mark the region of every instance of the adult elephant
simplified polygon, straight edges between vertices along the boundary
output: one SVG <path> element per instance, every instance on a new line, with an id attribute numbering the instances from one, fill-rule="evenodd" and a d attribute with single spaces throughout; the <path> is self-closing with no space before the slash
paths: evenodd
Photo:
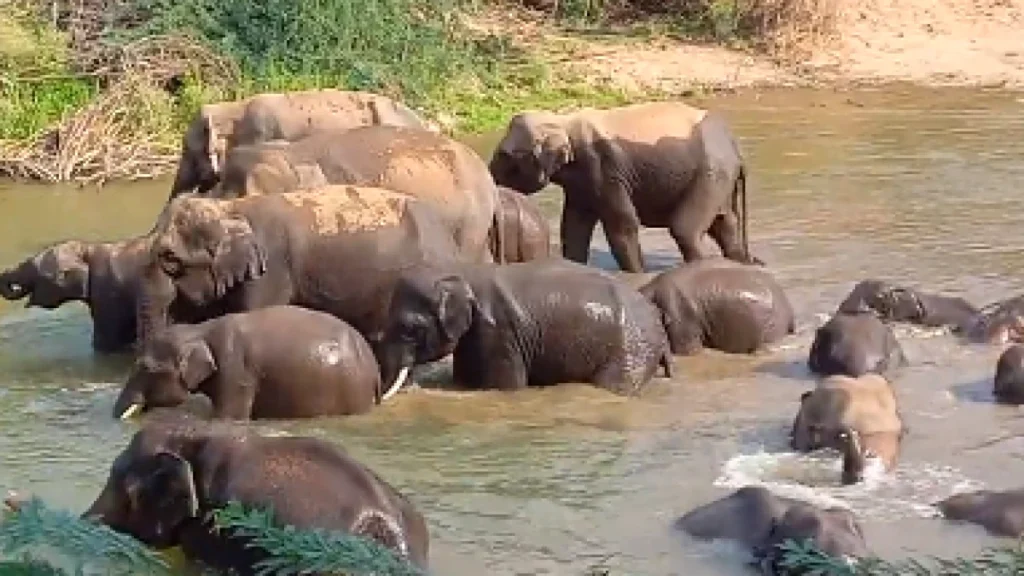
<path id="1" fill-rule="evenodd" d="M 210 399 L 214 417 L 239 419 L 278 418 L 303 418 L 367 413 L 382 397 L 379 366 L 369 345 L 359 333 L 343 321 L 326 313 L 293 306 L 272 306 L 248 312 L 230 314 L 196 324 L 175 325 L 155 335 L 142 350 L 114 406 L 114 417 L 125 419 L 138 412 L 158 407 L 174 407 L 185 403 L 193 392 L 202 393 Z"/>
<path id="2" fill-rule="evenodd" d="M 367 92 L 326 89 L 284 93 L 264 93 L 242 100 L 203 105 L 189 125 L 182 139 L 181 155 L 170 198 L 186 192 L 205 193 L 218 182 L 226 154 L 236 146 L 276 140 L 295 141 L 316 131 L 338 132 L 365 125 L 392 125 L 428 129 L 427 123 L 408 107 L 385 96 Z"/>
<path id="3" fill-rule="evenodd" d="M 489 236 L 490 250 L 495 261 L 514 262 L 526 262 L 551 256 L 551 231 L 547 220 L 537 204 L 532 199 L 506 187 L 498 186 L 500 209 L 500 230 L 497 224 L 491 229 Z"/>
<path id="4" fill-rule="evenodd" d="M 222 422 L 207 422 L 177 412 L 148 419 L 114 461 L 104 488 L 83 515 L 159 550 L 179 546 L 186 558 L 223 571 L 234 570 L 241 574 L 255 574 L 255 565 L 267 556 L 247 538 L 212 526 L 210 514 L 234 501 L 248 508 L 271 509 L 278 525 L 343 532 L 374 540 L 422 569 L 428 568 L 429 537 L 427 525 L 413 503 L 387 482 L 340 447 L 320 439 L 301 437 L 263 437 L 251 429 Z"/>
<path id="5" fill-rule="evenodd" d="M 795 324 L 793 309 L 784 291 L 772 275 L 764 269 L 719 258 L 686 263 L 662 273 L 640 288 L 640 292 L 659 308 L 674 354 L 694 354 L 706 347 L 733 353 L 750 354 L 794 332 Z"/>
<path id="6" fill-rule="evenodd" d="M 55 309 L 69 302 L 82 302 L 87 306 L 93 323 L 92 346 L 96 351 L 106 353 L 118 352 L 132 346 L 136 340 L 136 318 L 135 311 L 142 271 L 148 259 L 149 237 L 141 236 L 136 238 L 110 242 L 94 242 L 71 240 L 55 243 L 0 274 L 0 296 L 8 300 L 27 298 L 26 306 Z M 169 313 L 172 319 L 182 322 L 196 322 L 216 316 L 219 312 L 216 308 L 205 309 L 178 302 Z"/>
<path id="7" fill-rule="evenodd" d="M 404 274 L 396 285 L 388 316 L 388 325 L 378 351 L 383 383 L 402 382 L 409 368 L 453 354 L 455 384 L 468 389 L 518 390 L 530 386 L 548 386 L 566 382 L 590 383 L 620 394 L 635 394 L 650 381 L 660 366 L 671 376 L 670 349 L 655 308 L 632 288 L 606 272 L 555 258 L 503 265 L 480 264 L 419 267 Z"/>
<path id="8" fill-rule="evenodd" d="M 199 306 L 221 305 L 225 312 L 241 312 L 281 304 L 292 304 L 327 312 L 348 322 L 371 342 L 382 327 L 393 284 L 403 270 L 423 262 L 444 263 L 466 259 L 452 240 L 452 232 L 431 207 L 413 197 L 388 190 L 349 186 L 330 186 L 312 190 L 228 200 L 186 196 L 174 199 L 163 211 L 152 236 L 151 259 L 144 276 L 138 316 L 144 343 L 167 325 L 167 309 L 180 298 Z"/>
<path id="9" fill-rule="evenodd" d="M 724 498 L 698 507 L 678 519 L 674 525 L 696 539 L 705 540 L 732 540 L 746 547 L 762 565 L 772 569 L 767 573 L 786 573 L 777 568 L 779 552 L 777 546 L 789 538 L 799 542 L 810 539 L 819 550 L 835 558 L 855 558 L 867 556 L 868 552 L 861 527 L 853 513 L 849 509 L 835 507 L 823 509 L 803 501 L 776 495 L 762 486 L 748 486 L 739 489 Z"/>
<path id="10" fill-rule="evenodd" d="M 469 147 L 451 138 L 424 130 L 389 126 L 364 126 L 341 133 L 318 132 L 291 143 L 278 141 L 235 148 L 227 157 L 220 184 L 206 195 L 213 197 L 230 198 L 282 193 L 329 184 L 346 184 L 384 188 L 416 197 L 433 206 L 453 230 L 457 244 L 468 252 L 472 250 L 479 262 L 493 261 L 488 246 L 488 233 L 500 220 L 500 207 L 496 187 L 484 161 Z M 502 227 L 498 227 L 500 244 Z"/>
<path id="11" fill-rule="evenodd" d="M 880 458 L 888 472 L 895 467 L 905 430 L 894 390 L 886 379 L 876 374 L 868 374 L 861 377 L 832 376 L 820 381 L 815 389 L 802 394 L 800 398 L 801 405 L 792 427 L 790 443 L 792 448 L 801 452 L 808 452 L 824 448 L 833 448 L 843 454 L 842 483 L 851 484 L 862 481 L 868 458 L 874 456 Z"/>
<path id="12" fill-rule="evenodd" d="M 565 115 L 535 110 L 514 114 L 489 163 L 496 183 L 531 195 L 552 182 L 562 187 L 565 197 L 561 228 L 562 251 L 567 259 L 586 264 L 595 225 L 601 223 L 616 262 L 622 270 L 639 274 L 645 266 L 638 238 L 639 226 L 668 228 L 687 263 L 702 257 L 700 243 L 705 232 L 715 240 L 727 258 L 746 263 L 761 262 L 750 255 L 747 236 L 746 169 L 740 148 L 722 116 L 678 102 L 654 102 L 604 110 L 586 109 Z"/>
<path id="13" fill-rule="evenodd" d="M 837 313 L 816 331 L 808 356 L 807 366 L 812 372 L 821 376 L 842 375 L 857 377 L 870 373 L 885 374 L 908 364 L 905 354 L 890 326 L 871 313 Z"/>

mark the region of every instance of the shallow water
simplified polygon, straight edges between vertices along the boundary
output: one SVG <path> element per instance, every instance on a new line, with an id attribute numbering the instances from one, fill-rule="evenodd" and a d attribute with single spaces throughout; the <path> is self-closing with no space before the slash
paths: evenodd
<path id="1" fill-rule="evenodd" d="M 513 394 L 411 391 L 368 416 L 263 425 L 272 431 L 320 435 L 338 441 L 415 499 L 430 522 L 432 567 L 441 575 L 581 574 L 590 566 L 605 565 L 616 575 L 743 574 L 742 557 L 728 546 L 697 544 L 670 530 L 674 518 L 743 484 L 764 483 L 783 493 L 852 507 L 861 518 L 872 551 L 886 557 L 968 554 L 994 542 L 979 529 L 940 522 L 928 504 L 962 488 L 1018 488 L 1024 477 L 1024 411 L 991 403 L 990 382 L 1000 348 L 962 345 L 949 334 L 901 329 L 899 335 L 912 364 L 894 378 L 910 430 L 895 474 L 874 474 L 863 486 L 839 487 L 837 460 L 788 455 L 785 437 L 801 392 L 813 385 L 803 365 L 813 330 L 859 278 L 876 276 L 961 295 L 982 304 L 1023 290 L 1016 273 L 1024 263 L 1024 232 L 1019 225 L 1024 203 L 1024 98 L 1014 94 L 961 90 L 890 89 L 850 93 L 784 91 L 718 98 L 706 103 L 727 113 L 750 161 L 751 248 L 777 273 L 798 311 L 798 333 L 769 352 L 750 358 L 710 353 L 677 361 L 678 378 L 657 381 L 643 399 L 624 400 L 581 385 Z M 128 367 L 126 357 L 95 357 L 89 348 L 90 320 L 80 305 L 48 312 L 0 302 L 0 486 L 29 490 L 56 504 L 82 511 L 102 485 L 112 458 L 135 428 L 110 418 L 111 405 Z M 6 266 L 54 240 L 74 237 L 114 239 L 148 231 L 170 185 L 164 181 L 111 186 L 101 191 L 0 184 L 0 265 Z M 679 255 L 666 230 L 644 230 L 641 238 L 650 271 L 673 265 Z M 597 233 L 592 263 L 614 269 L 601 233 Z M 545 190 L 540 197 L 557 228 L 560 194 Z M 473 140 L 485 150 L 492 137 Z"/>

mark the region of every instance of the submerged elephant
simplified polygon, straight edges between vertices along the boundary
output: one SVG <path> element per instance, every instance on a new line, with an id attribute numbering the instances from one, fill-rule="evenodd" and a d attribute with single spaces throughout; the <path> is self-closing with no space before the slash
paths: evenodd
<path id="1" fill-rule="evenodd" d="M 54 244 L 0 274 L 0 296 L 9 300 L 28 298 L 26 306 L 55 309 L 69 302 L 83 302 L 88 308 L 93 323 L 92 346 L 96 351 L 108 353 L 121 351 L 132 346 L 136 340 L 136 318 L 135 311 L 141 273 L 148 258 L 149 237 L 141 237 L 113 242 L 94 242 L 71 240 Z M 170 312 L 171 317 L 180 322 L 196 322 L 215 316 L 218 310 L 210 309 L 205 310 L 179 303 Z"/>
<path id="2" fill-rule="evenodd" d="M 838 375 L 829 377 L 820 382 L 815 389 L 801 394 L 801 405 L 792 427 L 790 443 L 792 448 L 800 452 L 808 452 L 824 448 L 833 448 L 843 454 L 842 482 L 850 485 L 862 480 L 867 458 L 873 456 L 880 458 L 888 472 L 895 467 L 905 430 L 895 394 L 889 382 L 882 375 L 868 374 L 857 378 Z"/>
<path id="3" fill-rule="evenodd" d="M 154 230 L 150 262 L 143 280 L 139 314 L 140 337 L 144 342 L 167 325 L 167 309 L 180 298 L 197 305 L 221 304 L 225 312 L 242 312 L 279 304 L 292 304 L 330 313 L 352 325 L 371 342 L 383 326 L 392 287 L 402 270 L 421 263 L 446 263 L 459 260 L 460 252 L 453 242 L 453 233 L 430 206 L 407 195 L 376 188 L 337 186 L 291 193 L 229 200 L 182 196 L 167 205 Z"/>
<path id="4" fill-rule="evenodd" d="M 379 187 L 413 196 L 434 207 L 452 229 L 457 245 L 481 262 L 493 261 L 488 246 L 489 231 L 500 222 L 500 208 L 497 189 L 484 161 L 468 146 L 446 136 L 422 130 L 389 126 L 366 126 L 339 133 L 320 132 L 290 143 L 276 142 L 237 147 L 227 156 L 220 184 L 207 194 L 212 197 L 230 198 L 283 193 L 299 189 L 342 184 Z"/>
<path id="5" fill-rule="evenodd" d="M 825 376 L 838 374 L 857 377 L 870 373 L 884 374 L 908 364 L 907 359 L 891 327 L 870 313 L 837 313 L 827 322 L 817 329 L 808 357 L 808 367 L 813 373 Z"/>
<path id="6" fill-rule="evenodd" d="M 218 182 L 226 154 L 236 146 L 276 140 L 294 141 L 317 131 L 338 132 L 365 125 L 391 125 L 427 129 L 427 124 L 408 107 L 385 96 L 367 92 L 326 89 L 283 93 L 264 93 L 242 100 L 203 105 L 183 135 L 181 155 L 170 198 L 192 191 L 207 192 Z"/>
<path id="7" fill-rule="evenodd" d="M 551 256 L 551 233 L 549 224 L 536 202 L 532 201 L 529 197 L 507 188 L 499 186 L 500 216 L 499 220 L 502 231 L 493 226 L 489 235 L 490 250 L 496 262 L 524 262 Z M 499 241 L 499 232 L 503 232 L 503 250 Z"/>
<path id="8" fill-rule="evenodd" d="M 836 507 L 823 509 L 802 501 L 774 494 L 762 486 L 749 486 L 738 489 L 728 496 L 692 510 L 677 520 L 675 526 L 695 538 L 703 540 L 734 540 L 750 550 L 755 558 L 773 574 L 788 574 L 778 563 L 778 545 L 789 539 L 801 542 L 810 539 L 817 549 L 835 558 L 857 558 L 867 556 L 868 552 L 862 530 L 855 516 L 850 510 Z"/>
<path id="9" fill-rule="evenodd" d="M 424 570 L 428 565 L 429 533 L 423 517 L 405 496 L 339 447 L 320 439 L 303 437 L 265 437 L 248 428 L 223 422 L 207 422 L 177 412 L 149 418 L 114 461 L 104 488 L 82 517 L 97 521 L 159 550 L 179 546 L 187 559 L 222 570 L 235 570 L 240 574 L 255 574 L 254 565 L 267 556 L 260 548 L 247 546 L 252 541 L 215 528 L 209 520 L 211 513 L 235 501 L 248 508 L 272 509 L 276 522 L 302 529 L 319 529 L 349 533 L 376 541 Z"/>
<path id="10" fill-rule="evenodd" d="M 115 418 L 125 418 L 150 408 L 180 406 L 193 393 L 202 393 L 211 400 L 214 417 L 236 419 L 279 418 L 306 418 L 327 415 L 361 414 L 369 411 L 376 400 L 381 399 L 379 366 L 369 345 L 357 331 L 343 321 L 329 314 L 292 306 L 271 306 L 247 312 L 230 314 L 198 324 L 172 326 L 155 335 L 143 348 L 113 409 Z"/>
<path id="11" fill-rule="evenodd" d="M 660 365 L 670 376 L 671 362 L 669 346 L 655 308 L 638 293 L 606 272 L 554 258 L 506 265 L 467 265 L 443 267 L 420 267 L 403 275 L 396 286 L 390 307 L 388 325 L 378 353 L 384 384 L 402 380 L 410 367 L 454 354 L 454 377 L 456 385 L 471 389 L 517 390 L 528 386 L 546 386 L 569 382 L 591 383 L 621 394 L 634 394 L 652 378 Z"/>
<path id="12" fill-rule="evenodd" d="M 991 534 L 1002 537 L 1011 538 L 1024 537 L 1024 488 L 1015 490 L 1001 491 L 982 490 L 974 492 L 957 494 L 935 504 L 945 518 L 952 520 L 968 522 L 980 525 Z"/>
<path id="13" fill-rule="evenodd" d="M 600 221 L 617 264 L 623 271 L 637 273 L 644 271 L 644 260 L 638 238 L 640 226 L 668 228 L 687 263 L 703 257 L 700 244 L 706 232 L 716 241 L 726 258 L 747 263 L 761 262 L 750 254 L 747 237 L 746 168 L 737 142 L 722 116 L 678 102 L 655 102 L 608 109 L 586 109 L 565 115 L 541 111 L 522 112 L 513 116 L 489 163 L 496 183 L 530 195 L 553 183 L 562 187 L 565 197 L 561 228 L 563 256 L 578 263 L 587 263 L 594 227 Z"/>
<path id="14" fill-rule="evenodd" d="M 994 379 L 993 393 L 997 401 L 1008 404 L 1024 405 L 1024 346 L 1014 345 L 1005 350 L 997 361 L 996 371 Z"/>
<path id="15" fill-rule="evenodd" d="M 705 347 L 732 353 L 752 353 L 795 332 L 794 311 L 782 288 L 771 274 L 764 269 L 719 258 L 686 263 L 662 273 L 640 288 L 640 292 L 659 308 L 674 354 L 695 354 Z"/>

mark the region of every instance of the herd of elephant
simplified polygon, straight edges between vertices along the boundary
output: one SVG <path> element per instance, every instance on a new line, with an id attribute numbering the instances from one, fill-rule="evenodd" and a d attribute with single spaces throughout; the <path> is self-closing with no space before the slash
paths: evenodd
<path id="1" fill-rule="evenodd" d="M 441 133 L 396 100 L 368 92 L 318 90 L 275 94 L 203 106 L 186 132 L 171 194 L 151 230 L 137 237 L 103 242 L 72 240 L 56 243 L 0 274 L 0 296 L 50 310 L 75 300 L 88 306 L 93 324 L 93 348 L 101 353 L 135 351 L 135 362 L 112 410 L 117 419 L 148 413 L 139 431 L 113 463 L 106 486 L 84 515 L 160 549 L 180 545 L 186 557 L 208 566 L 251 574 L 260 553 L 209 524 L 210 511 L 232 500 L 273 509 L 281 521 L 302 528 L 329 528 L 373 538 L 423 568 L 428 566 L 428 529 L 423 517 L 406 497 L 338 446 L 312 437 L 264 438 L 235 420 L 362 414 L 391 399 L 410 379 L 410 369 L 452 356 L 454 387 L 474 390 L 589 383 L 619 394 L 636 395 L 659 374 L 673 375 L 672 355 L 692 355 L 705 348 L 751 355 L 795 333 L 794 313 L 785 293 L 761 260 L 750 253 L 747 235 L 746 168 L 737 141 L 720 115 L 674 101 L 563 113 L 528 111 L 513 115 L 490 160 Z M 843 482 L 858 483 L 871 457 L 893 469 L 906 430 L 887 373 L 906 363 L 889 323 L 899 321 L 954 328 L 974 340 L 1024 342 L 1024 297 L 980 310 L 963 301 L 867 279 L 859 284 L 815 336 L 807 363 L 821 383 L 801 396 L 790 442 L 800 452 L 832 447 L 843 454 Z M 811 538 L 830 554 L 859 556 L 866 548 L 853 515 L 780 498 L 760 488 L 746 488 L 683 516 L 679 526 L 698 538 L 736 538 L 757 550 L 771 570 L 784 571 L 770 556 L 780 538 Z M 601 223 L 616 263 L 626 272 L 643 272 L 639 227 L 668 228 L 683 260 L 638 289 L 610 273 L 587 265 L 595 224 Z M 1024 490 L 1014 494 L 981 493 L 954 497 L 940 505 L 947 517 L 978 521 L 997 533 L 1024 533 Z M 1024 348 L 1013 346 L 1000 359 L 995 389 L 1001 401 L 1024 403 Z M 551 184 L 562 188 L 561 257 L 552 253 L 550 226 L 530 196 Z M 211 419 L 179 408 L 195 393 L 209 398 Z M 718 244 L 722 257 L 701 252 L 705 234 Z"/>

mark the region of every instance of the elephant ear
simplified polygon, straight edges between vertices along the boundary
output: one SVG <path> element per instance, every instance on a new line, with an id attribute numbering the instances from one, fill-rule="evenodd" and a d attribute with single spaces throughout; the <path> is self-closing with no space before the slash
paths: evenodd
<path id="1" fill-rule="evenodd" d="M 567 134 L 562 128 L 549 133 L 541 140 L 535 143 L 534 154 L 540 167 L 549 178 L 572 160 L 572 146 Z"/>
<path id="2" fill-rule="evenodd" d="M 156 532 L 166 534 L 186 519 L 196 517 L 199 512 L 199 503 L 192 465 L 179 455 L 168 451 L 161 451 L 139 465 L 137 470 L 126 479 L 125 489 L 133 512 L 144 512 L 153 523 Z"/>
<path id="3" fill-rule="evenodd" d="M 457 341 L 469 328 L 472 322 L 475 296 L 467 282 L 458 275 L 442 277 L 435 285 L 438 294 L 437 309 L 437 316 L 444 336 L 450 342 Z"/>
<path id="4" fill-rule="evenodd" d="M 210 348 L 205 342 L 196 340 L 183 345 L 180 351 L 178 361 L 178 370 L 182 381 L 187 389 L 194 391 L 206 380 L 216 372 L 217 365 Z"/>
<path id="5" fill-rule="evenodd" d="M 223 233 L 214 253 L 212 268 L 217 298 L 223 297 L 231 288 L 244 282 L 262 277 L 267 271 L 267 260 L 265 248 L 255 234 L 249 222 L 242 218 L 225 218 L 222 222 Z"/>

